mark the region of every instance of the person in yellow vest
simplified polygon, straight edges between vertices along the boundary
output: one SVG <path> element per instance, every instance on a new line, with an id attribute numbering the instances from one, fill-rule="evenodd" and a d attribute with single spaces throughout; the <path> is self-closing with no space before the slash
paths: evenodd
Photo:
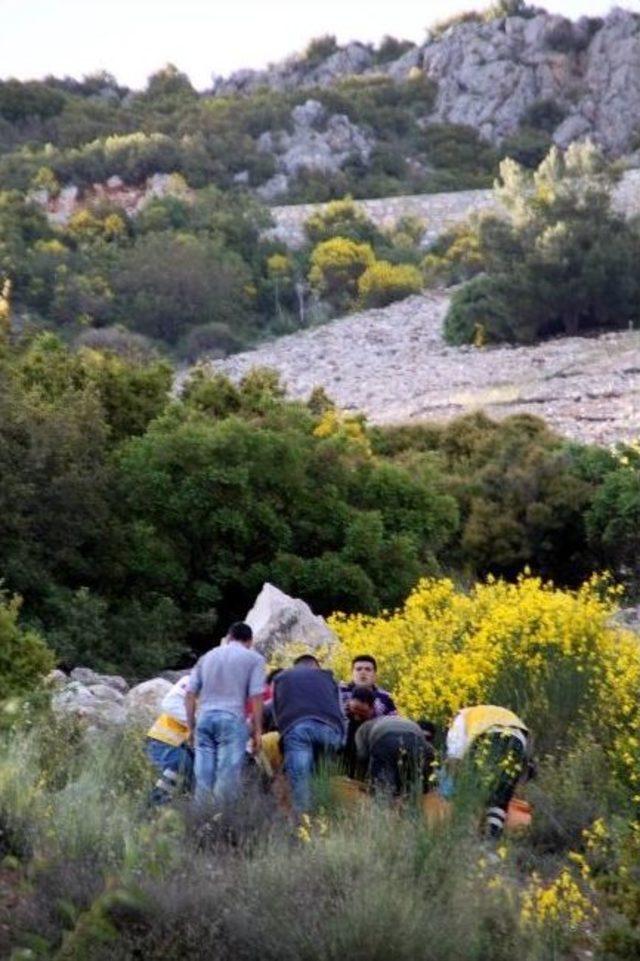
<path id="1" fill-rule="evenodd" d="M 147 733 L 145 746 L 147 756 L 157 770 L 159 775 L 150 796 L 150 804 L 161 805 L 170 802 L 180 786 L 187 791 L 191 789 L 193 780 L 194 756 L 193 751 L 188 742 L 189 736 L 185 699 L 189 681 L 188 673 L 178 681 L 167 693 L 161 703 L 161 713 Z"/>
<path id="2" fill-rule="evenodd" d="M 503 831 L 507 815 L 507 809 L 518 782 L 528 768 L 529 734 L 527 727 L 514 712 L 496 705 L 479 705 L 462 709 L 455 717 L 447 733 L 444 773 L 440 783 L 440 791 L 445 797 L 453 793 L 456 776 L 460 763 L 467 758 L 473 765 L 473 773 L 479 782 L 487 804 L 485 827 L 486 837 L 494 839 L 500 837 Z"/>

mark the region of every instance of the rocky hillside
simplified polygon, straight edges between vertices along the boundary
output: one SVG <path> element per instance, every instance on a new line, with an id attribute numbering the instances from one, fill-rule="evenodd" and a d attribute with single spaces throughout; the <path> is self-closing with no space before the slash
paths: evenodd
<path id="1" fill-rule="evenodd" d="M 451 418 L 481 407 L 496 418 L 523 411 L 544 417 L 553 428 L 573 439 L 608 444 L 640 435 L 640 332 L 610 333 L 594 338 L 564 338 L 533 347 L 456 348 L 445 345 L 440 331 L 449 300 L 443 293 L 411 298 L 387 308 L 356 314 L 321 327 L 282 338 L 273 344 L 220 361 L 212 366 L 236 378 L 258 364 L 277 369 L 293 396 L 307 397 L 315 385 L 321 385 L 342 408 L 364 411 L 372 421 L 382 423 Z"/>
<path id="2" fill-rule="evenodd" d="M 605 19 L 581 17 L 577 22 L 522 4 L 518 15 L 490 17 L 482 14 L 467 14 L 453 21 L 448 28 L 429 34 L 424 43 L 405 50 L 400 57 L 384 64 L 372 49 L 356 42 L 332 51 L 319 63 L 298 57 L 263 71 L 242 70 L 213 84 L 215 96 L 250 95 L 266 88 L 278 92 L 329 86 L 345 76 L 369 77 L 378 73 L 400 82 L 421 73 L 437 85 L 435 100 L 425 119 L 435 122 L 469 125 L 487 140 L 497 144 L 529 118 L 528 111 L 540 102 L 553 102 L 556 115 L 547 117 L 554 141 L 563 146 L 580 137 L 589 136 L 615 155 L 634 149 L 640 96 L 640 15 L 615 7 Z"/>
<path id="3" fill-rule="evenodd" d="M 523 0 L 501 0 L 510 15 L 496 15 L 500 5 L 482 13 L 468 13 L 435 30 L 419 46 L 389 38 L 377 47 L 354 42 L 340 48 L 331 37 L 313 41 L 305 52 L 263 71 L 243 70 L 214 82 L 211 90 L 196 92 L 187 76 L 170 66 L 150 77 L 145 91 L 126 90 L 105 74 L 81 82 L 51 78 L 41 82 L 0 81 L 0 179 L 7 189 L 38 190 L 54 205 L 61 189 L 89 192 L 115 178 L 138 191 L 149 177 L 177 173 L 194 189 L 213 184 L 225 190 L 243 188 L 268 204 L 324 201 L 348 193 L 361 198 L 489 187 L 502 156 L 509 155 L 531 167 L 538 163 L 553 142 L 563 147 L 586 136 L 599 143 L 611 157 L 631 156 L 631 166 L 637 161 L 640 96 L 640 14 L 616 8 L 604 19 L 582 18 L 574 22 L 527 5 Z"/>

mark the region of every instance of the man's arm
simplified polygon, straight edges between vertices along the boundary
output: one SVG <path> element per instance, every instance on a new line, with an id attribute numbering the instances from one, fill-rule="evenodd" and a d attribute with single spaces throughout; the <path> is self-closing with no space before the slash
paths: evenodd
<path id="1" fill-rule="evenodd" d="M 262 693 L 251 697 L 250 701 L 252 713 L 252 733 L 251 738 L 254 756 L 256 756 L 260 753 L 261 747 L 263 716 L 263 700 Z"/>
<path id="2" fill-rule="evenodd" d="M 189 728 L 188 742 L 191 747 L 194 747 L 196 719 L 195 718 L 197 697 L 201 690 L 202 686 L 201 660 L 200 659 L 192 669 L 189 679 L 186 693 L 185 694 L 185 707 L 188 730 Z"/>
<path id="3" fill-rule="evenodd" d="M 265 670 L 265 664 L 264 660 L 261 656 L 252 670 L 249 680 L 249 688 L 248 693 L 251 706 L 252 726 L 252 731 L 251 738 L 254 754 L 255 755 L 259 754 L 261 747 L 261 742 L 263 717 L 264 692 L 266 683 Z"/>
<path id="4" fill-rule="evenodd" d="M 188 740 L 189 746 L 194 747 L 195 724 L 195 720 L 197 696 L 193 691 L 187 690 L 185 697 L 185 704 L 187 720 L 187 724 L 189 731 Z"/>

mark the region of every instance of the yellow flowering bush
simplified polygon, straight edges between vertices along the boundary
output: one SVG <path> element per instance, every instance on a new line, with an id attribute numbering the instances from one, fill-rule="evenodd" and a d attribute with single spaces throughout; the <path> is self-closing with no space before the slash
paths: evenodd
<path id="1" fill-rule="evenodd" d="M 360 304 L 366 308 L 382 307 L 413 294 L 419 293 L 423 285 L 421 274 L 417 267 L 409 264 L 399 264 L 395 265 L 383 260 L 378 260 L 369 266 L 360 277 L 358 281 L 358 291 Z"/>
<path id="2" fill-rule="evenodd" d="M 606 732 L 606 740 L 630 781 L 634 782 L 638 744 L 636 734 L 638 716 L 637 693 L 640 688 L 640 649 L 634 634 L 609 625 L 619 591 L 602 579 L 594 578 L 577 591 L 561 590 L 525 574 L 515 584 L 490 579 L 464 594 L 448 579 L 422 579 L 401 609 L 376 617 L 334 615 L 330 623 L 342 641 L 332 656 L 334 669 L 341 676 L 347 676 L 351 657 L 365 651 L 377 657 L 381 684 L 393 691 L 401 711 L 413 717 L 425 716 L 444 725 L 465 705 L 492 702 L 505 705 L 521 714 L 545 749 L 553 748 L 573 728 L 585 733 L 589 724 Z"/>
<path id="3" fill-rule="evenodd" d="M 524 924 L 537 928 L 550 926 L 564 932 L 574 932 L 595 915 L 595 908 L 591 900 L 583 891 L 568 868 L 564 867 L 556 878 L 549 883 L 545 883 L 534 873 L 531 882 L 523 895 L 521 905 L 521 918 Z"/>
<path id="4" fill-rule="evenodd" d="M 355 296 L 359 277 L 375 260 L 373 249 L 368 243 L 361 243 L 342 237 L 337 237 L 318 243 L 311 255 L 308 279 L 312 286 L 320 295 L 338 303 L 346 304 Z"/>

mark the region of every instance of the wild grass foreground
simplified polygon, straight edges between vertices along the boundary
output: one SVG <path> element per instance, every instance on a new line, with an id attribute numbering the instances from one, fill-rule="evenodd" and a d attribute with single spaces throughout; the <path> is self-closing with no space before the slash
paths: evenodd
<path id="1" fill-rule="evenodd" d="M 335 618 L 342 643 L 331 657 L 336 672 L 362 642 L 379 658 L 381 673 L 407 714 L 428 713 L 442 725 L 464 704 L 492 701 L 516 708 L 534 731 L 540 774 L 525 790 L 535 812 L 529 833 L 508 835 L 498 848 L 488 849 L 478 840 L 478 808 L 472 797 L 459 796 L 449 822 L 429 825 L 410 808 L 400 812 L 365 800 L 356 807 L 344 807 L 328 798 L 301 830 L 292 827 L 269 794 L 250 784 L 233 810 L 196 816 L 187 801 L 151 815 L 145 801 L 153 777 L 142 754 L 141 735 L 130 732 L 87 738 L 74 721 L 53 719 L 41 694 L 5 713 L 5 730 L 0 747 L 0 956 L 71 961 L 90 959 L 300 959 L 389 958 L 411 961 L 540 961 L 594 957 L 603 961 L 638 957 L 640 950 L 640 836 L 637 819 L 639 646 L 636 636 L 610 624 L 617 593 L 600 579 L 570 593 L 525 576 L 518 583 L 488 582 L 463 595 L 446 580 L 423 580 L 401 610 L 376 618 Z"/>

